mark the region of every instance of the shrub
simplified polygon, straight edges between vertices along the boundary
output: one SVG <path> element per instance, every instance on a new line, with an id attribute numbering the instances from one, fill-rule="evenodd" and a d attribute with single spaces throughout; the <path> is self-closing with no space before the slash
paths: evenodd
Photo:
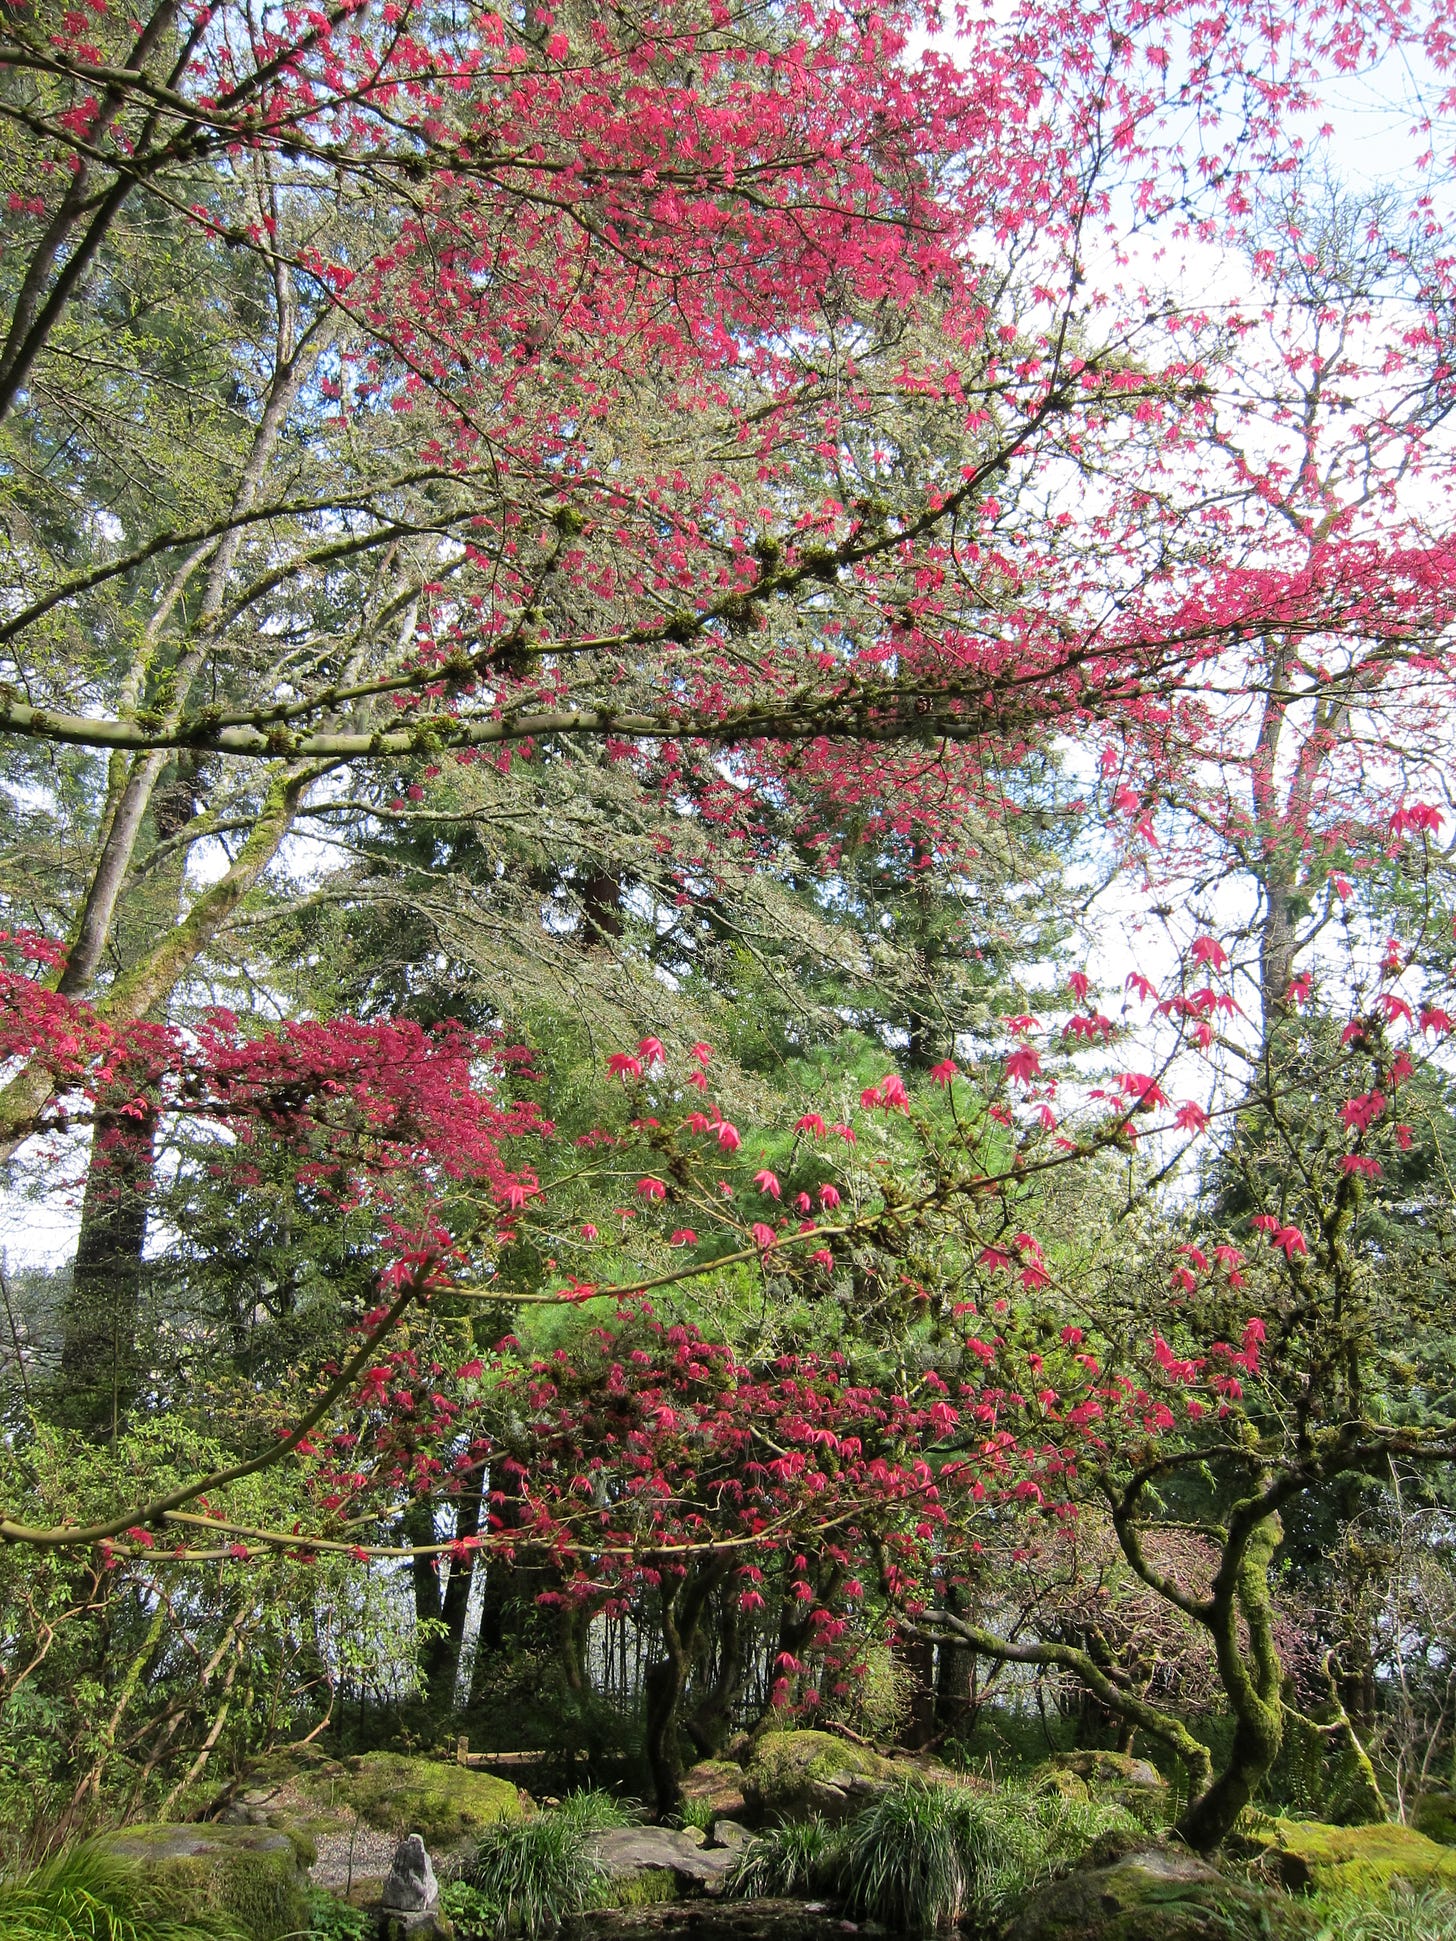
<path id="1" fill-rule="evenodd" d="M 551 1816 L 575 1826 L 584 1835 L 594 1832 L 631 1826 L 638 1822 L 641 1814 L 603 1790 L 583 1790 L 566 1795 L 550 1812 Z"/>
<path id="2" fill-rule="evenodd" d="M 501 1926 L 501 1911 L 496 1903 L 478 1889 L 461 1880 L 446 1883 L 441 1887 L 440 1906 L 443 1913 L 449 1917 L 461 1941 L 491 1941 Z"/>
<path id="3" fill-rule="evenodd" d="M 844 1830 L 829 1827 L 820 1817 L 776 1827 L 754 1839 L 738 1860 L 729 1878 L 728 1892 L 733 1898 L 802 1897 L 827 1892 L 844 1853 Z"/>
<path id="4" fill-rule="evenodd" d="M 139 1868 L 88 1841 L 59 1851 L 33 1869 L 0 1879 L 0 1932 L 7 1941 L 241 1941 L 240 1931 L 222 1916 L 185 1917 L 163 1911 Z"/>
<path id="5" fill-rule="evenodd" d="M 370 1916 L 325 1889 L 313 1887 L 307 1894 L 308 1920 L 307 1941 L 368 1941 L 372 1925 Z"/>
<path id="6" fill-rule="evenodd" d="M 973 1825 L 959 1810 L 960 1796 L 948 1789 L 939 1791 L 911 1782 L 892 1788 L 850 1822 L 844 1855 L 850 1902 L 858 1911 L 892 1929 L 922 1931 L 953 1926 L 970 1901 L 970 1847 L 974 1846 Z"/>

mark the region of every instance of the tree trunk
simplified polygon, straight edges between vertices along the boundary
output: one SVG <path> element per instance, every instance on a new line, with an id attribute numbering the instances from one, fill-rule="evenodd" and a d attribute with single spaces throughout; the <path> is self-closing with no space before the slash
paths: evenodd
<path id="1" fill-rule="evenodd" d="M 622 930 L 622 885 L 619 876 L 607 870 L 596 870 L 586 876 L 581 889 L 582 912 L 587 941 L 595 943 L 620 937 Z"/>
<path id="2" fill-rule="evenodd" d="M 648 1666 L 643 1685 L 645 1750 L 658 1813 L 666 1819 L 681 1812 L 683 1767 L 679 1741 L 680 1708 L 686 1670 L 670 1651 Z"/>
<path id="3" fill-rule="evenodd" d="M 720 1597 L 717 1643 L 718 1658 L 712 1682 L 681 1724 L 700 1758 L 716 1758 L 730 1734 L 733 1708 L 742 1692 L 744 1665 L 740 1612 L 731 1588 Z"/>
<path id="4" fill-rule="evenodd" d="M 85 1187 L 72 1287 L 64 1305 L 61 1361 L 51 1411 L 58 1422 L 96 1441 L 114 1440 L 134 1396 L 138 1376 L 137 1351 L 145 1237 L 153 1173 L 157 1115 L 150 1111 L 140 1118 L 121 1115 L 98 1117 Z"/>
<path id="5" fill-rule="evenodd" d="M 441 1617 L 441 1597 L 437 1554 L 415 1555 L 409 1559 L 416 1624 L 435 1624 Z M 402 1517 L 402 1534 L 405 1545 L 430 1545 L 436 1541 L 433 1504 L 429 1497 L 412 1501 Z M 434 1638 L 427 1637 L 420 1649 L 421 1664 L 426 1665 Z"/>
<path id="6" fill-rule="evenodd" d="M 453 1710 L 466 1620 L 476 1561 L 474 1552 L 453 1558 L 438 1613 L 445 1630 L 427 1645 L 422 1659 L 432 1708 L 446 1714 Z M 483 1476 L 457 1498 L 455 1534 L 458 1541 L 473 1538 L 479 1534 L 482 1506 Z"/>
<path id="7" fill-rule="evenodd" d="M 1238 1528 L 1240 1505 L 1230 1519 L 1230 1541 L 1214 1587 L 1210 1622 L 1222 1683 L 1235 1718 L 1234 1740 L 1223 1771 L 1191 1804 L 1177 1827 L 1178 1834 L 1196 1853 L 1211 1854 L 1220 1847 L 1280 1754 L 1283 1732 L 1283 1669 L 1274 1644 L 1268 1575 L 1283 1530 L 1277 1515 L 1265 1515 Z M 1238 1619 L 1241 1615 L 1246 1635 L 1241 1638 Z"/>

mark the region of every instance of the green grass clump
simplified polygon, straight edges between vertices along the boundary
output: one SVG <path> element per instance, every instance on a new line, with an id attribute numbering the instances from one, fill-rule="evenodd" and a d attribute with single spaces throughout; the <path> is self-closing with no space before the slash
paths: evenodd
<path id="1" fill-rule="evenodd" d="M 757 1837 L 748 1845 L 730 1873 L 727 1891 L 732 1898 L 811 1897 L 827 1891 L 844 1852 L 844 1831 L 829 1826 L 816 1816 L 804 1822 L 781 1825 Z"/>
<path id="2" fill-rule="evenodd" d="M 716 1809 L 711 1799 L 684 1799 L 679 1817 L 684 1828 L 695 1828 L 705 1833 L 710 1832 L 716 1813 Z"/>
<path id="3" fill-rule="evenodd" d="M 928 1933 L 963 1923 L 990 1929 L 1035 1886 L 1078 1858 L 1101 1836 L 1113 1832 L 1136 1837 L 1141 1830 L 1135 1817 L 1119 1806 L 1009 1788 L 984 1793 L 967 1788 L 935 1788 L 914 1780 L 895 1786 L 856 1816 L 847 1829 L 839 1872 L 851 1910 L 894 1930 Z"/>
<path id="4" fill-rule="evenodd" d="M 1383 1896 L 1367 1897 L 1346 1893 L 1333 1893 L 1316 1898 L 1315 1906 L 1319 1923 L 1316 1941 L 1456 1941 L 1456 1892 L 1444 1887 L 1412 1887 L 1396 1884 Z"/>
<path id="5" fill-rule="evenodd" d="M 549 1809 L 550 1816 L 575 1826 L 584 1834 L 629 1827 L 637 1824 L 641 1815 L 608 1793 L 597 1790 L 583 1790 L 566 1795 L 557 1806 Z"/>
<path id="6" fill-rule="evenodd" d="M 564 1918 L 599 1903 L 603 1874 L 587 1845 L 592 1833 L 635 1824 L 631 1811 L 603 1792 L 582 1792 L 567 1796 L 558 1806 L 519 1823 L 503 1823 L 487 1830 L 461 1872 L 461 1880 L 479 1897 L 467 1918 L 480 1924 L 477 1931 L 534 1938 L 552 1933 Z M 494 1911 L 493 1924 L 486 1928 L 490 1910 Z"/>
<path id="7" fill-rule="evenodd" d="M 0 1934 L 8 1941 L 243 1941 L 238 1928 L 220 1916 L 180 1917 L 159 1907 L 140 1869 L 89 1842 L 62 1849 L 33 1869 L 0 1879 Z"/>

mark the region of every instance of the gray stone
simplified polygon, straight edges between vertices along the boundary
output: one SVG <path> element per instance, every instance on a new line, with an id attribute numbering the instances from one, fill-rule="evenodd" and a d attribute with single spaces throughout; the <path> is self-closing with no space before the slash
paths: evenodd
<path id="1" fill-rule="evenodd" d="M 402 1839 L 395 1853 L 390 1873 L 384 1884 L 382 1904 L 386 1911 L 408 1914 L 425 1913 L 438 1905 L 438 1883 L 422 1837 L 415 1832 Z"/>
<path id="2" fill-rule="evenodd" d="M 712 1844 L 736 1855 L 751 1842 L 754 1836 L 750 1829 L 738 1822 L 728 1818 L 714 1819 L 712 1830 Z"/>
<path id="3" fill-rule="evenodd" d="M 603 1831 L 592 1837 L 589 1850 L 609 1879 L 653 1871 L 670 1871 L 682 1887 L 711 1895 L 722 1894 L 734 1862 L 734 1853 L 725 1847 L 707 1848 L 697 1846 L 688 1834 L 661 1827 L 635 1827 Z"/>

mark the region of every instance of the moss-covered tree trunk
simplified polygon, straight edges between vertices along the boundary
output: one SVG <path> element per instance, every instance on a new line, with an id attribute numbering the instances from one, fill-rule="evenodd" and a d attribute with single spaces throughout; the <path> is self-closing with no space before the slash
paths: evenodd
<path id="1" fill-rule="evenodd" d="M 1274 1641 L 1269 1569 L 1282 1532 L 1277 1514 L 1260 1514 L 1256 1500 L 1235 1505 L 1223 1558 L 1214 1583 L 1208 1618 L 1223 1687 L 1234 1715 L 1235 1730 L 1228 1758 L 1217 1778 L 1193 1801 L 1179 1823 L 1178 1833 L 1194 1851 L 1209 1855 L 1222 1845 L 1279 1755 L 1283 1739 L 1283 1669 Z"/>

